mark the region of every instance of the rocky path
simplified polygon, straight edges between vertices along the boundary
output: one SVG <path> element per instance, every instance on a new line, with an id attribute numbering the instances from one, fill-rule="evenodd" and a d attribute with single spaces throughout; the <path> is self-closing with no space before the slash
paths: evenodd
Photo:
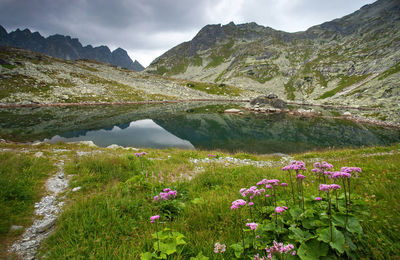
<path id="1" fill-rule="evenodd" d="M 34 259 L 41 242 L 50 235 L 55 224 L 57 217 L 63 206 L 65 197 L 58 197 L 58 195 L 65 191 L 69 184 L 69 177 L 64 174 L 64 160 L 59 160 L 56 165 L 58 166 L 58 170 L 46 183 L 46 187 L 47 195 L 42 198 L 39 203 L 35 203 L 35 213 L 37 217 L 31 227 L 25 230 L 20 240 L 16 241 L 10 248 L 10 252 L 15 252 L 22 259 Z"/>

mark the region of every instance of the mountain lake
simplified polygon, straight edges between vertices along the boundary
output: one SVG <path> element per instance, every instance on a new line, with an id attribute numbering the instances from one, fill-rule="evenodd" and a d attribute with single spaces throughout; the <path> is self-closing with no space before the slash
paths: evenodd
<path id="1" fill-rule="evenodd" d="M 98 146 L 105 147 L 114 144 L 125 147 L 150 148 L 164 148 L 175 147 L 185 149 L 193 149 L 220 150 L 232 152 L 261 153 L 293 153 L 327 148 L 368 146 L 377 145 L 388 145 L 400 141 L 400 130 L 367 124 L 361 124 L 346 120 L 320 117 L 311 117 L 295 116 L 283 113 L 275 114 L 261 114 L 245 113 L 241 115 L 222 113 L 226 108 L 240 108 L 239 104 L 194 103 L 186 103 L 147 105 L 88 106 L 24 108 L 0 109 L 0 135 L 3 139 L 19 142 L 30 142 L 39 141 L 52 143 L 63 142 L 92 141 Z M 323 115 L 336 115 L 339 111 L 323 110 Z"/>

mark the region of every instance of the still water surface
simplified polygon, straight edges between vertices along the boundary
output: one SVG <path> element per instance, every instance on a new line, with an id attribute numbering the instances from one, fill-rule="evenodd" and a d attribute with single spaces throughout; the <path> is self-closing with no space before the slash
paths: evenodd
<path id="1" fill-rule="evenodd" d="M 180 104 L 92 107 L 44 108 L 30 109 L 26 108 L 5 110 L 0 110 L 0 137 L 16 141 L 33 141 L 37 140 L 51 142 L 92 141 L 99 146 L 105 147 L 112 144 L 134 147 L 146 147 L 161 148 L 176 147 L 186 149 L 216 149 L 234 152 L 239 151 L 254 153 L 291 153 L 331 147 L 353 147 L 377 145 L 388 145 L 393 143 L 400 142 L 400 133 L 398 129 L 390 129 L 371 125 L 359 124 L 344 120 L 317 118 L 309 118 L 297 117 L 284 114 L 268 115 L 233 115 L 221 113 L 225 108 L 233 105 L 219 106 L 208 104 L 187 104 Z"/>

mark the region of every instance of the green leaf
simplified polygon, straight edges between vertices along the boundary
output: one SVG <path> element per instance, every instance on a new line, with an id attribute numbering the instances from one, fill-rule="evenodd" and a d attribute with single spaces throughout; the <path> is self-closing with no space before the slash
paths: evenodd
<path id="1" fill-rule="evenodd" d="M 361 225 L 360 225 L 358 220 L 354 217 L 349 217 L 348 220 L 346 227 L 347 230 L 352 233 L 362 234 L 363 232 Z"/>
<path id="2" fill-rule="evenodd" d="M 243 248 L 241 244 L 237 243 L 238 244 L 234 244 L 230 246 L 234 251 L 235 256 L 238 258 L 240 257 L 243 251 Z"/>
<path id="3" fill-rule="evenodd" d="M 316 260 L 323 256 L 326 256 L 328 252 L 329 248 L 327 244 L 323 243 L 320 242 L 314 239 L 303 243 L 302 243 L 297 252 L 298 256 L 302 259 L 307 260 Z"/>
<path id="4" fill-rule="evenodd" d="M 332 232 L 332 242 L 331 239 L 331 235 L 330 228 L 322 229 L 324 230 L 319 231 L 319 235 L 318 240 L 322 241 L 329 244 L 330 245 L 332 249 L 336 249 L 341 255 L 344 251 L 344 247 L 345 241 L 343 233 L 335 228 L 336 227 L 333 227 Z"/>
<path id="5" fill-rule="evenodd" d="M 173 253 L 177 252 L 176 243 L 174 242 L 166 243 L 160 242 L 159 245 L 160 251 L 168 255 L 175 254 Z M 156 242 L 154 242 L 153 247 L 156 250 L 154 251 L 158 251 L 158 243 Z"/>
<path id="6" fill-rule="evenodd" d="M 289 212 L 290 212 L 290 214 L 293 218 L 295 220 L 299 220 L 302 213 L 303 213 L 302 209 L 301 209 L 297 207 L 293 208 L 291 208 Z"/>
<path id="7" fill-rule="evenodd" d="M 190 260 L 208 260 L 209 258 L 203 255 L 202 252 L 199 252 L 197 256 L 195 257 L 191 257 Z"/>
<path id="8" fill-rule="evenodd" d="M 310 232 L 301 230 L 300 228 L 292 227 L 291 227 L 288 229 L 292 232 L 289 234 L 289 238 L 299 242 L 303 242 L 308 240 L 312 238 L 313 238 L 313 236 Z"/>
<path id="9" fill-rule="evenodd" d="M 346 215 L 342 213 L 338 213 L 333 215 L 333 221 L 334 225 L 341 227 L 343 227 L 344 229 L 346 220 Z"/>
<path id="10" fill-rule="evenodd" d="M 142 253 L 141 256 L 141 260 L 151 260 L 152 258 L 152 253 L 148 252 L 144 252 L 146 253 Z"/>

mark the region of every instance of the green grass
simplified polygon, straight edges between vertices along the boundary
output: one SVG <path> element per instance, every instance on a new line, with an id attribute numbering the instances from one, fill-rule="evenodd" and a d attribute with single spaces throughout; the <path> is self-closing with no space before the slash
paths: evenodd
<path id="1" fill-rule="evenodd" d="M 230 57 L 234 51 L 232 48 L 234 44 L 234 42 L 235 41 L 231 40 L 229 42 L 216 49 L 212 55 L 210 57 L 211 61 L 204 67 L 207 68 L 213 68 L 218 66 L 223 63 L 225 59 Z"/>
<path id="2" fill-rule="evenodd" d="M 381 74 L 378 78 L 378 80 L 380 80 L 384 79 L 393 74 L 400 72 L 400 62 L 399 62 Z"/>
<path id="3" fill-rule="evenodd" d="M 205 92 L 209 94 L 221 95 L 230 96 L 238 96 L 242 93 L 241 89 L 230 85 L 220 84 L 208 83 L 202 82 L 186 81 L 186 86 L 190 88 Z"/>
<path id="4" fill-rule="evenodd" d="M 149 217 L 162 212 L 172 212 L 173 219 L 163 224 L 185 235 L 187 244 L 183 250 L 181 259 L 188 259 L 200 252 L 214 260 L 213 244 L 218 241 L 229 245 L 240 241 L 240 236 L 236 213 L 230 210 L 231 202 L 241 197 L 237 191 L 243 187 L 249 187 L 264 178 L 277 178 L 288 183 L 288 176 L 277 167 L 269 168 L 256 168 L 252 166 L 244 166 L 228 167 L 217 164 L 203 165 L 204 172 L 196 172 L 195 167 L 188 159 L 193 158 L 206 158 L 208 153 L 225 156 L 222 152 L 208 151 L 184 151 L 175 149 L 161 150 L 149 150 L 147 155 L 141 161 L 131 153 L 123 151 L 75 159 L 67 165 L 67 173 L 74 174 L 71 187 L 82 186 L 81 190 L 70 195 L 70 201 L 59 219 L 56 231 L 43 245 L 41 253 L 49 259 L 72 258 L 95 259 L 138 259 L 141 252 L 150 251 L 152 246 L 151 233 L 155 232 L 155 226 L 149 223 Z M 367 206 L 365 214 L 361 215 L 364 234 L 357 242 L 359 252 L 364 258 L 383 259 L 400 257 L 400 245 L 398 235 L 400 231 L 400 195 L 398 191 L 400 187 L 400 144 L 389 147 L 377 147 L 354 149 L 330 150 L 293 155 L 297 159 L 307 160 L 313 158 L 319 158 L 333 163 L 336 169 L 345 166 L 360 166 L 364 171 L 353 183 L 353 196 L 362 200 Z M 152 202 L 152 197 L 166 187 L 176 189 L 179 193 L 176 203 L 160 206 Z M 315 184 L 311 184 L 312 175 L 307 172 L 306 194 L 317 194 Z M 233 155 L 237 158 L 257 160 L 273 158 L 256 155 L 242 154 Z M 233 259 L 233 251 L 229 246 L 223 258 Z M 312 163 L 307 161 L 307 168 L 312 169 Z M 245 210 L 241 213 L 247 218 L 249 213 Z M 183 176 L 194 176 L 190 181 Z M 394 154 L 383 154 L 391 151 L 398 151 Z"/>
<path id="5" fill-rule="evenodd" d="M 44 182 L 48 175 L 53 169 L 52 163 L 48 159 L 38 158 L 24 154 L 18 154 L 10 152 L 1 152 L 0 155 L 0 240 L 0 258 L 3 258 L 7 253 L 6 249 L 15 238 L 20 235 L 21 231 L 10 231 L 11 225 L 19 225 L 26 227 L 32 223 L 32 219 L 35 202 L 39 201 L 44 189 Z"/>
<path id="6" fill-rule="evenodd" d="M 6 78 L 0 79 L 0 99 L 7 97 L 13 94 L 26 92 L 29 93 L 33 93 L 39 95 L 46 95 L 46 93 L 50 91 L 51 87 L 50 85 L 44 82 L 39 82 L 34 78 L 27 76 L 16 74 L 18 75 L 10 75 L 10 78 Z"/>
<path id="7" fill-rule="evenodd" d="M 2 67 L 12 70 L 10 69 L 13 69 L 17 67 L 16 65 L 4 64 L 0 64 Z"/>
<path id="8" fill-rule="evenodd" d="M 334 96 L 337 93 L 354 84 L 363 80 L 369 76 L 369 74 L 364 74 L 366 75 L 362 75 L 342 76 L 341 79 L 338 84 L 337 87 L 331 90 L 326 92 L 317 98 L 318 99 L 323 99 Z"/>
<path id="9" fill-rule="evenodd" d="M 288 82 L 284 84 L 285 92 L 288 100 L 293 100 L 295 99 L 295 95 L 294 91 L 295 93 L 294 81 L 294 77 L 293 77 L 291 78 L 290 78 Z"/>
<path id="10" fill-rule="evenodd" d="M 203 65 L 203 61 L 201 57 L 197 54 L 195 54 L 192 58 L 191 56 L 190 62 L 192 65 L 197 66 L 201 66 Z"/>

